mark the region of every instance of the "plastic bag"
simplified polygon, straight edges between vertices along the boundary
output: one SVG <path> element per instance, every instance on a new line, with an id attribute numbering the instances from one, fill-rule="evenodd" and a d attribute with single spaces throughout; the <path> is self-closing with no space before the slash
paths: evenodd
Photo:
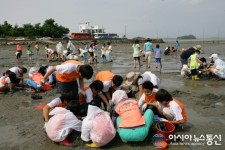
<path id="1" fill-rule="evenodd" d="M 83 120 L 82 127 L 82 132 L 81 136 L 82 140 L 87 141 L 93 140 L 91 141 L 99 146 L 102 146 L 107 144 L 115 137 L 116 133 L 115 129 L 108 113 L 95 106 L 88 105 L 88 112 L 87 117 Z"/>
<path id="2" fill-rule="evenodd" d="M 76 118 L 76 117 L 73 113 L 68 110 L 64 108 L 58 107 L 54 108 L 49 114 L 50 115 L 54 115 L 54 116 L 50 118 L 46 127 L 46 131 L 48 136 L 52 141 L 59 142 L 64 140 L 72 130 L 81 131 L 81 128 L 82 122 Z"/>
<path id="3" fill-rule="evenodd" d="M 93 123 L 93 127 L 90 135 L 93 142 L 94 143 L 99 146 L 102 146 L 107 144 L 115 137 L 116 133 L 115 129 L 111 120 L 111 119 L 107 113 L 108 112 L 104 112 L 100 113 L 94 118 Z"/>

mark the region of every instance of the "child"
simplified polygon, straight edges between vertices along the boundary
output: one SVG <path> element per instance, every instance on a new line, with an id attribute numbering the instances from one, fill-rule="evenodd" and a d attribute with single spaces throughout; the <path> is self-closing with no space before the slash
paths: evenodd
<path id="1" fill-rule="evenodd" d="M 112 62 L 112 55 L 111 57 L 112 50 L 112 46 L 110 42 L 107 43 L 108 47 L 106 51 L 106 56 L 107 62 Z"/>
<path id="2" fill-rule="evenodd" d="M 190 56 L 190 68 L 191 72 L 192 80 L 199 80 L 199 79 L 198 75 L 197 70 L 199 67 L 199 63 L 201 63 L 200 59 L 198 57 L 199 53 L 200 55 L 200 50 L 195 50 L 195 53 Z"/>
<path id="3" fill-rule="evenodd" d="M 93 63 L 94 59 L 94 46 L 92 42 L 89 47 L 89 51 L 90 59 L 89 60 L 90 64 L 93 64 L 94 62 Z"/>
<path id="4" fill-rule="evenodd" d="M 65 110 L 65 108 L 57 107 L 55 108 L 48 114 L 52 116 L 46 125 L 46 132 L 48 136 L 51 140 L 55 142 L 59 142 L 60 145 L 68 146 L 72 146 L 72 144 L 67 138 L 72 131 L 72 130 L 79 131 L 80 133 L 82 122 L 78 119 L 79 117 L 80 107 L 77 101 L 70 101 L 67 106 Z"/>
<path id="5" fill-rule="evenodd" d="M 41 73 L 37 72 L 35 74 L 34 72 L 30 79 L 26 80 L 26 84 L 30 86 L 34 91 L 35 92 L 40 92 L 42 88 L 42 83 L 41 82 L 43 78 L 43 75 Z"/>
<path id="6" fill-rule="evenodd" d="M 37 56 L 39 53 L 39 47 L 38 43 L 36 43 L 35 48 L 37 52 Z"/>
<path id="7" fill-rule="evenodd" d="M 18 63 L 22 63 L 21 62 L 22 48 L 22 46 L 20 42 L 18 42 L 17 47 L 17 48 L 16 56 Z"/>
<path id="8" fill-rule="evenodd" d="M 154 49 L 155 56 L 155 60 L 156 64 L 155 67 L 157 71 L 158 65 L 159 62 L 160 66 L 160 70 L 162 66 L 161 61 L 161 50 L 159 44 L 157 44 L 155 50 Z"/>
<path id="9" fill-rule="evenodd" d="M 3 75 L 0 79 L 0 92 L 9 92 L 7 91 L 13 92 L 13 85 L 11 81 L 16 79 L 16 75 L 9 70 L 7 70 L 4 75 L 4 77 Z"/>
<path id="10" fill-rule="evenodd" d="M 16 79 L 11 81 L 14 85 L 18 85 L 23 83 L 24 79 L 23 75 L 26 73 L 27 73 L 27 69 L 24 67 L 11 67 L 13 68 L 8 69 L 16 75 Z"/>
<path id="11" fill-rule="evenodd" d="M 159 90 L 157 89 L 155 89 L 153 84 L 151 84 L 153 83 L 149 81 L 145 81 L 142 85 L 143 91 L 143 93 L 139 101 L 138 102 L 139 107 L 141 108 L 143 112 L 144 112 L 151 102 L 152 103 L 156 101 L 156 100 L 155 96 L 157 91 Z M 152 107 L 148 107 L 151 108 L 152 110 Z"/>
<path id="12" fill-rule="evenodd" d="M 32 61 L 32 58 L 33 54 L 31 48 L 30 44 L 29 46 L 28 44 L 27 53 L 28 57 L 28 61 Z"/>
<path id="13" fill-rule="evenodd" d="M 140 67 L 141 66 L 140 61 L 140 57 L 141 53 L 140 49 L 139 40 L 135 40 L 135 42 L 132 47 L 133 48 L 133 52 L 134 64 L 134 68 L 136 68 L 136 63 L 138 60 L 138 66 Z"/>
<path id="14" fill-rule="evenodd" d="M 186 111 L 183 104 L 179 101 L 178 100 L 173 98 L 169 92 L 163 89 L 160 89 L 156 94 L 156 98 L 157 102 L 152 103 L 149 105 L 155 106 L 160 114 L 165 117 L 167 121 L 174 124 L 182 124 L 186 123 L 187 119 Z"/>
<path id="15" fill-rule="evenodd" d="M 103 82 L 98 80 L 96 80 L 93 82 L 88 86 L 84 88 L 84 91 L 80 92 L 79 98 L 80 100 L 80 104 L 82 108 L 82 110 L 81 110 L 83 115 L 86 116 L 87 114 L 88 105 L 94 103 L 99 105 L 96 106 L 100 107 L 101 106 L 101 102 L 107 103 L 107 99 L 106 98 L 103 94 L 102 92 L 103 88 Z"/>
<path id="16" fill-rule="evenodd" d="M 43 108 L 43 116 L 45 123 L 44 127 L 45 127 L 50 118 L 49 113 L 53 108 L 57 107 L 61 107 L 66 108 L 68 103 L 73 100 L 74 100 L 73 96 L 70 94 L 61 94 L 61 96 L 57 98 L 54 99 Z"/>
<path id="17" fill-rule="evenodd" d="M 108 113 L 95 106 L 90 105 L 88 106 L 88 110 L 87 117 L 82 121 L 81 136 L 82 140 L 86 141 L 87 142 L 91 140 L 92 142 L 92 144 L 87 144 L 87 146 L 92 147 L 99 147 L 107 144 L 115 137 L 116 133 L 114 126 Z"/>
<path id="18" fill-rule="evenodd" d="M 106 46 L 104 42 L 101 49 L 102 54 L 101 52 L 102 62 L 105 63 L 107 62 L 106 57 Z"/>
<path id="19" fill-rule="evenodd" d="M 110 103 L 111 99 L 111 93 L 112 93 L 118 89 L 118 87 L 119 89 L 121 85 L 123 81 L 123 80 L 122 76 L 113 74 L 112 72 L 108 71 L 101 71 L 96 74 L 96 80 L 99 80 L 103 82 L 103 90 L 102 90 L 108 100 L 105 104 L 107 106 L 107 110 L 111 109 L 110 108 L 109 104 L 108 102 L 109 100 Z"/>
<path id="20" fill-rule="evenodd" d="M 181 70 L 181 76 L 184 78 L 189 78 L 190 76 L 190 70 L 186 64 L 184 64 Z"/>

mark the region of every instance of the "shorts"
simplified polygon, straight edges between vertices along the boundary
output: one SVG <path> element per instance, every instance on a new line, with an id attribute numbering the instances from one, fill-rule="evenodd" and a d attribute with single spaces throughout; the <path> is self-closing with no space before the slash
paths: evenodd
<path id="1" fill-rule="evenodd" d="M 191 69 L 191 74 L 192 76 L 197 75 L 197 69 Z"/>
<path id="2" fill-rule="evenodd" d="M 21 58 L 22 52 L 18 51 L 17 50 L 16 55 L 17 59 Z"/>
<path id="3" fill-rule="evenodd" d="M 32 54 L 28 54 L 28 57 L 32 57 L 34 55 Z"/>
<path id="4" fill-rule="evenodd" d="M 140 61 L 140 57 L 134 57 L 134 60 L 137 61 L 137 60 Z"/>
<path id="5" fill-rule="evenodd" d="M 120 137 L 123 141 L 133 142 L 140 141 L 144 141 L 144 140 L 147 136 L 150 128 L 153 122 L 154 115 L 152 111 L 153 110 L 148 109 L 144 114 L 145 121 L 145 125 L 139 127 L 133 128 L 119 128 L 120 122 L 121 122 L 121 118 L 119 117 L 118 116 L 116 120 L 117 132 L 119 133 Z"/>
<path id="6" fill-rule="evenodd" d="M 182 66 L 185 64 L 187 65 L 188 63 L 187 59 L 180 58 L 180 59 Z"/>
<path id="7" fill-rule="evenodd" d="M 155 58 L 155 62 L 157 63 L 161 63 L 161 58 Z"/>
<path id="8" fill-rule="evenodd" d="M 64 93 L 68 93 L 73 95 L 74 96 L 74 100 L 79 101 L 78 89 L 78 85 L 77 81 L 69 82 L 63 82 L 57 81 L 58 92 L 62 94 Z"/>
<path id="9" fill-rule="evenodd" d="M 151 51 L 146 51 L 145 54 L 145 60 L 150 60 L 151 58 Z"/>
<path id="10" fill-rule="evenodd" d="M 94 52 L 89 52 L 90 56 L 93 57 L 94 57 Z"/>

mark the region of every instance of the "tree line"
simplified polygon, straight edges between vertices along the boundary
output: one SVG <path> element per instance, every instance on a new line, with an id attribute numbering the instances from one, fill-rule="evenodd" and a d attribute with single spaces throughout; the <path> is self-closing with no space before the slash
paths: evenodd
<path id="1" fill-rule="evenodd" d="M 61 38 L 64 34 L 68 34 L 69 33 L 69 29 L 60 25 L 57 24 L 54 19 L 50 18 L 52 19 L 47 19 L 43 24 L 39 23 L 33 25 L 29 23 L 30 24 L 23 24 L 22 27 L 17 26 L 19 25 L 14 25 L 14 26 L 10 24 L 6 21 L 5 20 L 3 24 L 0 24 L 0 37 L 4 37 L 2 38 L 9 37 L 19 37 L 17 36 L 24 37 L 34 38 L 43 37 Z"/>

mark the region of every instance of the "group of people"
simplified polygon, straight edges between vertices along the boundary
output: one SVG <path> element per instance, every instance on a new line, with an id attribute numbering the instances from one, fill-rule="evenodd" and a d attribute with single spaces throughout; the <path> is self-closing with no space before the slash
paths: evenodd
<path id="1" fill-rule="evenodd" d="M 135 40 L 133 46 L 132 44 L 133 52 L 134 63 L 134 67 L 135 69 L 137 65 L 140 69 L 141 65 L 142 67 L 141 62 L 141 57 L 143 57 L 143 61 L 146 62 L 146 67 L 149 68 L 150 68 L 151 62 L 151 58 L 153 54 L 155 59 L 154 61 L 156 64 L 155 63 L 155 68 L 158 69 L 158 65 L 159 65 L 161 69 L 162 65 L 161 60 L 161 56 L 162 50 L 161 52 L 160 46 L 161 45 L 157 44 L 154 50 L 151 42 L 151 39 L 148 38 L 144 44 L 144 49 L 141 49 L 139 42 L 139 40 L 137 39 Z"/>
<path id="2" fill-rule="evenodd" d="M 82 63 L 87 63 L 91 64 L 98 63 L 98 55 L 100 49 L 101 51 L 101 62 L 104 63 L 112 62 L 112 57 L 111 53 L 112 51 L 112 47 L 111 42 L 107 42 L 107 44 L 103 43 L 102 47 L 99 49 L 97 45 L 97 41 L 94 40 L 89 43 L 91 44 L 86 43 L 82 43 L 84 44 L 84 48 L 82 48 L 76 49 L 75 45 L 69 40 L 67 43 L 66 50 L 64 47 L 62 43 L 63 42 L 58 42 L 55 49 L 50 48 L 48 44 L 46 44 L 45 48 L 46 58 L 48 62 L 53 61 L 63 62 L 70 59 L 78 60 L 80 59 L 84 62 Z M 19 65 L 21 62 L 22 50 L 22 46 L 20 42 L 18 42 L 17 46 L 16 57 Z M 28 45 L 27 48 L 28 61 L 32 61 L 32 58 L 34 54 L 32 50 L 32 49 L 31 45 Z M 38 55 L 40 49 L 38 43 L 33 47 L 36 49 Z"/>
<path id="3" fill-rule="evenodd" d="M 180 58 L 182 66 L 181 75 L 184 77 L 189 77 L 193 79 L 191 80 L 199 80 L 200 78 L 209 77 L 215 77 L 221 79 L 225 79 L 225 62 L 219 58 L 218 54 L 213 54 L 209 57 L 210 61 L 210 63 L 207 63 L 207 59 L 203 57 L 201 57 L 201 45 L 196 45 L 196 46 L 186 49 L 183 50 L 180 56 Z"/>
<path id="4" fill-rule="evenodd" d="M 88 64 L 84 64 L 81 62 L 73 60 L 68 60 L 59 65 L 53 66 L 32 67 L 29 71 L 29 79 L 26 79 L 24 83 L 36 90 L 34 91 L 39 93 L 44 85 L 48 84 L 55 85 L 61 95 L 50 102 L 43 108 L 44 127 L 47 134 L 50 139 L 63 145 L 69 146 L 72 145 L 72 141 L 69 141 L 68 137 L 72 132 L 74 130 L 81 133 L 81 139 L 86 142 L 91 141 L 92 143 L 87 145 L 91 147 L 99 147 L 108 144 L 115 136 L 117 131 L 123 142 L 142 141 L 146 138 L 151 126 L 154 121 L 167 121 L 176 124 L 184 124 L 187 120 L 185 109 L 182 103 L 176 99 L 174 99 L 170 93 L 164 89 L 159 89 L 160 85 L 160 80 L 156 75 L 149 71 L 143 73 L 137 72 L 129 72 L 124 80 L 122 76 L 121 76 L 107 70 L 98 72 L 93 79 L 94 69 Z M 0 89 L 3 90 L 7 86 L 10 91 L 13 89 L 13 85 L 16 85 L 24 81 L 23 75 L 27 72 L 26 68 L 18 67 L 13 67 L 6 71 L 3 77 L 0 78 Z M 92 78 L 93 82 L 87 86 L 84 85 L 84 79 L 90 79 Z"/>

